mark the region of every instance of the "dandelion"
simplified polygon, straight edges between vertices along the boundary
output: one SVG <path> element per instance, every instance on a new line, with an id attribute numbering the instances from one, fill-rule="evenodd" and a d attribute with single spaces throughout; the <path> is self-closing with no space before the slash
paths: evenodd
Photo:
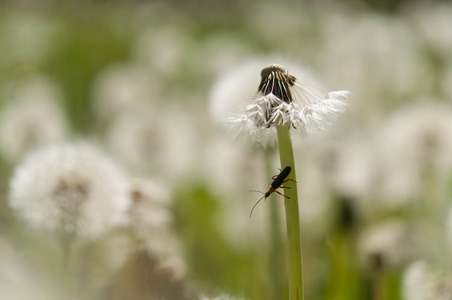
<path id="1" fill-rule="evenodd" d="M 91 239 L 98 237 L 116 225 L 123 224 L 129 204 L 127 190 L 127 182 L 121 170 L 114 162 L 95 147 L 81 143 L 77 144 L 62 144 L 41 148 L 29 154 L 16 168 L 10 183 L 10 195 L 9 200 L 11 205 L 23 219 L 27 223 L 34 227 L 58 233 L 65 238 L 72 237 Z"/>
<path id="2" fill-rule="evenodd" d="M 66 118 L 61 108 L 58 104 L 61 98 L 60 92 L 57 86 L 49 79 L 43 76 L 35 76 L 24 81 L 9 86 L 9 101 L 0 114 L 0 151 L 7 160 L 11 162 L 16 162 L 29 150 L 49 143 L 60 142 L 66 139 L 69 130 Z"/>
<path id="3" fill-rule="evenodd" d="M 251 54 L 251 50 L 248 46 L 247 42 L 242 40 L 237 36 L 227 33 L 222 33 L 216 31 L 197 44 L 193 51 L 193 55 L 188 61 L 190 71 L 197 75 L 201 73 L 205 76 L 215 76 L 228 69 L 230 66 L 235 64 L 245 57 L 249 57 Z"/>
<path id="4" fill-rule="evenodd" d="M 168 207 L 170 200 L 170 196 L 168 190 L 160 183 L 146 179 L 136 178 L 131 181 L 130 186 L 130 194 L 132 202 L 130 209 L 130 217 L 132 222 L 136 223 L 136 227 L 146 229 L 146 231 L 152 228 L 163 228 L 167 226 L 171 223 L 172 217 Z"/>
<path id="5" fill-rule="evenodd" d="M 186 172 L 191 166 L 197 153 L 196 148 L 198 138 L 192 120 L 178 109 L 166 109 L 162 107 L 137 106 L 124 111 L 117 117 L 107 133 L 106 142 L 118 158 L 138 174 L 157 175 L 161 178 L 177 178 Z"/>
<path id="6" fill-rule="evenodd" d="M 126 108 L 143 102 L 157 96 L 159 92 L 159 80 L 151 74 L 147 68 L 134 62 L 126 62 L 112 64 L 102 70 L 96 77 L 92 86 L 92 91 L 93 105 L 97 116 L 104 121 L 113 118 Z"/>
<path id="7" fill-rule="evenodd" d="M 424 43 L 432 49 L 436 53 L 446 58 L 448 57 L 452 48 L 452 34 L 448 29 L 452 24 L 452 7 L 449 3 L 446 2 L 442 3 L 438 3 L 434 5 L 423 6 L 422 9 L 414 10 L 414 13 L 412 17 L 415 29 Z"/>
<path id="8" fill-rule="evenodd" d="M 452 149 L 452 106 L 436 103 L 424 103 L 405 108 L 391 117 L 382 128 L 378 137 L 378 142 L 380 146 L 381 160 L 381 172 L 384 173 L 379 184 L 380 191 L 384 197 L 403 203 L 410 199 L 428 196 L 430 200 L 428 206 L 432 207 L 431 197 L 437 195 L 441 189 L 447 189 L 446 181 L 452 164 L 450 153 Z"/>
<path id="9" fill-rule="evenodd" d="M 117 300 L 126 299 L 160 299 L 177 300 L 194 299 L 191 288 L 186 280 L 175 277 L 173 270 L 169 268 L 162 268 L 157 257 L 145 251 L 138 251 L 126 261 L 119 272 L 103 291 L 101 299 L 113 299 Z"/>
<path id="10" fill-rule="evenodd" d="M 154 180 L 139 178 L 135 178 L 130 183 L 130 195 L 132 202 L 129 211 L 129 225 L 136 240 L 138 249 L 145 249 L 157 257 L 161 267 L 169 267 L 173 270 L 174 276 L 181 277 L 186 273 L 186 267 L 181 254 L 181 248 L 175 235 L 171 228 L 173 217 L 169 207 L 171 200 L 170 194 L 167 188 L 161 183 Z"/>
<path id="11" fill-rule="evenodd" d="M 402 290 L 403 295 L 402 299 L 407 300 L 423 300 L 427 299 L 444 300 L 450 299 L 450 295 L 452 294 L 452 275 L 450 270 L 441 270 L 437 267 L 424 261 L 418 261 L 411 264 L 405 272 L 403 277 Z"/>
<path id="12" fill-rule="evenodd" d="M 172 26 L 163 26 L 147 28 L 139 34 L 133 46 L 132 52 L 136 60 L 144 64 L 161 75 L 166 78 L 173 78 L 179 75 L 185 64 L 187 52 L 192 46 L 189 33 L 186 27 Z"/>
<path id="13" fill-rule="evenodd" d="M 308 135 L 326 129 L 336 118 L 341 113 L 345 111 L 348 91 L 336 91 L 323 94 L 314 86 L 308 83 L 298 83 L 296 77 L 288 73 L 283 66 L 275 64 L 271 64 L 262 69 L 261 75 L 262 79 L 259 85 L 257 97 L 250 102 L 238 115 L 228 119 L 227 123 L 231 126 L 233 134 L 237 137 L 246 137 L 254 141 L 264 145 L 275 136 L 275 128 L 278 126 L 285 126 L 289 128 L 298 129 L 302 132 Z"/>
<path id="14" fill-rule="evenodd" d="M 360 238 L 359 245 L 364 263 L 372 268 L 377 258 L 383 267 L 396 267 L 405 265 L 409 261 L 417 254 L 417 249 L 414 247 L 415 243 L 414 237 L 410 233 L 408 226 L 398 219 L 388 219 L 365 230 Z"/>
<path id="15" fill-rule="evenodd" d="M 290 130 L 295 129 L 309 134 L 323 130 L 334 120 L 337 115 L 345 110 L 348 91 L 339 91 L 323 94 L 308 83 L 298 82 L 295 76 L 288 73 L 280 64 L 269 64 L 261 70 L 261 80 L 259 84 L 257 97 L 243 109 L 241 113 L 228 119 L 228 121 L 237 137 L 247 137 L 265 146 L 269 137 L 277 135 L 280 156 L 281 168 L 292 166 L 291 178 L 295 181 L 285 183 L 286 188 L 284 192 L 288 244 L 289 272 L 289 299 L 304 299 L 303 284 L 298 195 L 296 181 L 295 165 Z M 266 141 L 262 144 L 262 138 Z"/>

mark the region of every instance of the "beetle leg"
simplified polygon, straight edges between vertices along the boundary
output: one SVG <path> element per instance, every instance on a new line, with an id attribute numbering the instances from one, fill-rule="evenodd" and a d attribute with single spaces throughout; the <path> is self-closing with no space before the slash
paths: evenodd
<path id="1" fill-rule="evenodd" d="M 290 181 L 297 183 L 297 181 L 291 178 L 287 178 L 282 182 L 284 183 Z"/>
<path id="2" fill-rule="evenodd" d="M 291 198 L 283 194 L 278 191 L 275 191 L 275 192 L 284 197 L 288 199 L 289 199 Z"/>

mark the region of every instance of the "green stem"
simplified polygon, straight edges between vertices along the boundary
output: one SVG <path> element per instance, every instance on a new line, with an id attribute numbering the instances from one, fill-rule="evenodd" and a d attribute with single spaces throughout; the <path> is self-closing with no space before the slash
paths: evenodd
<path id="1" fill-rule="evenodd" d="M 69 263 L 71 251 L 72 243 L 74 239 L 74 235 L 72 233 L 68 233 L 64 232 L 65 233 L 60 233 L 60 242 L 62 249 L 62 261 L 61 265 L 63 272 L 67 272 L 69 268 Z"/>
<path id="2" fill-rule="evenodd" d="M 298 194 L 297 190 L 295 166 L 292 143 L 290 133 L 290 129 L 286 126 L 277 126 L 278 141 L 280 154 L 281 168 L 288 166 L 293 167 L 289 177 L 295 181 L 289 181 L 285 183 L 285 186 L 290 188 L 284 190 L 284 195 L 289 197 L 285 199 L 285 205 L 286 221 L 288 244 L 288 254 L 289 286 L 289 300 L 297 300 L 304 299 L 302 264 L 302 259 L 299 215 Z"/>

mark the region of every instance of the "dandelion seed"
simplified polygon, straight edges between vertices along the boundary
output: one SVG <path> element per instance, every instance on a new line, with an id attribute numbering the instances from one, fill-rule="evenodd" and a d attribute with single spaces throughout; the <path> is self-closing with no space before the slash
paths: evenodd
<path id="1" fill-rule="evenodd" d="M 234 135 L 239 138 L 245 136 L 264 145 L 275 135 L 275 130 L 276 126 L 287 126 L 305 133 L 310 134 L 324 130 L 337 116 L 345 110 L 348 91 L 337 91 L 324 94 L 316 87 L 306 82 L 298 82 L 295 76 L 291 75 L 281 66 L 274 63 L 263 68 L 261 74 L 261 81 L 259 85 L 257 96 L 237 115 L 228 119 L 227 122 L 231 127 Z"/>
<path id="2" fill-rule="evenodd" d="M 81 144 L 68 144 L 45 147 L 31 153 L 17 166 L 10 183 L 10 204 L 26 222 L 35 227 L 55 232 L 89 239 L 97 237 L 114 226 L 124 223 L 129 204 L 127 192 L 127 182 L 124 175 L 116 164 L 93 146 Z"/>

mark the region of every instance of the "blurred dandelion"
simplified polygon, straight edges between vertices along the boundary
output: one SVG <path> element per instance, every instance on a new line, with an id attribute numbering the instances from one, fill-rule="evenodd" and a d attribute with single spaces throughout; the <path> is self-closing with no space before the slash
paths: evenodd
<path id="1" fill-rule="evenodd" d="M 431 49 L 433 51 L 441 55 L 445 58 L 449 57 L 450 52 L 452 49 L 452 34 L 450 30 L 446 30 L 452 26 L 452 4 L 445 2 L 443 3 L 439 2 L 432 5 L 419 6 L 420 9 L 414 9 L 413 12 L 414 25 L 421 38 Z"/>
<path id="2" fill-rule="evenodd" d="M 125 176 L 115 162 L 93 146 L 81 143 L 75 144 L 64 144 L 44 147 L 29 154 L 16 168 L 10 183 L 10 193 L 9 202 L 25 222 L 38 229 L 43 229 L 58 233 L 65 237 L 75 237 L 89 239 L 95 238 L 106 232 L 114 226 L 124 223 L 129 203 L 127 191 L 127 182 Z"/>
<path id="3" fill-rule="evenodd" d="M 195 128 L 191 119 L 179 109 L 168 109 L 157 105 L 154 107 L 146 106 L 136 106 L 124 111 L 117 117 L 107 133 L 106 141 L 109 146 L 116 155 L 120 159 L 136 173 L 149 175 L 160 177 L 157 179 L 168 178 L 176 178 L 188 170 L 193 162 L 198 138 L 195 133 Z"/>
<path id="4" fill-rule="evenodd" d="M 424 94 L 431 86 L 428 64 L 422 59 L 421 44 L 412 26 L 402 19 L 389 18 L 380 14 L 348 15 L 336 11 L 320 15 L 320 34 L 322 41 L 321 46 L 317 53 L 321 74 L 329 86 L 345 86 L 353 91 L 353 96 L 363 101 L 356 101 L 351 108 L 355 117 L 362 118 L 361 122 L 369 122 L 375 116 L 375 112 L 393 106 L 396 101 L 403 101 Z M 361 42 L 369 36 L 374 37 L 366 43 Z M 368 74 L 372 74 L 370 81 Z"/>
<path id="5" fill-rule="evenodd" d="M 130 218 L 132 223 L 134 223 L 136 228 L 142 228 L 144 232 L 154 228 L 163 228 L 167 226 L 171 223 L 172 217 L 168 207 L 170 203 L 170 198 L 169 191 L 160 183 L 145 179 L 136 178 L 131 181 L 130 193 L 131 195 L 132 204 L 130 208 Z"/>
<path id="6" fill-rule="evenodd" d="M 145 249 L 157 257 L 159 261 L 159 266 L 164 268 L 168 267 L 172 269 L 175 277 L 181 278 L 186 272 L 186 267 L 181 254 L 181 247 L 177 238 L 172 229 L 173 221 L 173 216 L 170 210 L 171 198 L 169 190 L 161 183 L 154 180 L 139 178 L 134 178 L 130 184 L 130 195 L 132 202 L 129 211 L 129 225 L 137 243 L 136 249 Z"/>
<path id="7" fill-rule="evenodd" d="M 407 225 L 402 219 L 388 219 L 368 228 L 361 233 L 359 244 L 364 265 L 372 267 L 377 259 L 384 268 L 392 268 L 405 265 L 417 254 L 415 244 L 414 237 L 410 235 L 409 227 Z"/>
<path id="8" fill-rule="evenodd" d="M 145 63 L 152 70 L 156 71 L 163 76 L 169 78 L 179 75 L 184 66 L 187 49 L 190 49 L 191 45 L 191 40 L 186 27 L 170 26 L 162 26 L 158 28 L 152 27 L 154 28 L 145 29 L 138 37 L 133 48 L 134 57 L 139 61 Z"/>
<path id="9" fill-rule="evenodd" d="M 7 95 L 10 100 L 0 113 L 0 150 L 6 159 L 12 162 L 16 162 L 29 150 L 49 143 L 60 142 L 67 138 L 69 130 L 66 118 L 58 103 L 61 99 L 61 94 L 57 86 L 50 79 L 43 76 L 36 76 L 9 86 Z"/>
<path id="10" fill-rule="evenodd" d="M 187 281 L 174 276 L 173 270 L 169 268 L 161 268 L 158 258 L 145 251 L 138 251 L 126 262 L 112 282 L 105 288 L 101 299 L 110 300 L 143 299 L 160 299 L 175 300 L 194 299 L 191 289 Z"/>
<path id="11" fill-rule="evenodd" d="M 404 273 L 402 287 L 403 300 L 423 300 L 427 299 L 444 300 L 449 300 L 452 293 L 452 273 L 448 270 L 441 270 L 425 261 L 418 261 L 411 264 Z"/>
<path id="12" fill-rule="evenodd" d="M 136 62 L 124 62 L 122 63 L 116 63 L 108 66 L 99 72 L 92 85 L 92 91 L 93 105 L 97 116 L 103 121 L 110 120 L 129 107 L 142 103 L 158 96 L 159 92 L 159 80 L 145 67 Z"/>
<path id="13" fill-rule="evenodd" d="M 452 108 L 448 105 L 431 103 L 414 105 L 394 114 L 383 126 L 378 136 L 379 153 L 382 155 L 380 167 L 382 174 L 380 184 L 381 193 L 386 197 L 400 202 L 419 197 L 426 186 L 426 176 L 430 177 L 435 176 L 435 182 L 445 189 L 445 182 L 441 181 L 448 177 L 452 163 L 450 154 L 452 150 Z"/>

